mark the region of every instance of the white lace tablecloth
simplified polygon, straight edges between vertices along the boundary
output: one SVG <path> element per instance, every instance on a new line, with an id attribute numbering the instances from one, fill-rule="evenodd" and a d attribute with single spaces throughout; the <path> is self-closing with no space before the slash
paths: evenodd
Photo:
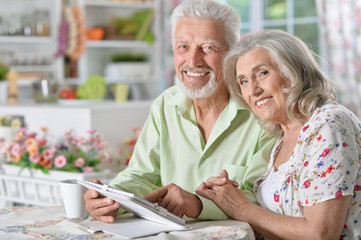
<path id="1" fill-rule="evenodd" d="M 124 239 L 122 238 L 102 233 L 88 233 L 83 227 L 76 223 L 76 220 L 70 220 L 66 218 L 65 212 L 63 206 L 55 207 L 13 207 L 0 209 L 0 239 L 59 239 L 84 240 L 107 239 Z M 199 240 L 232 239 L 254 240 L 254 234 L 252 229 L 249 224 L 237 221 L 199 221 L 186 223 L 193 227 L 193 230 L 187 231 L 177 231 L 166 233 L 161 233 L 157 235 L 139 239 L 167 239 L 176 240 L 176 239 Z"/>

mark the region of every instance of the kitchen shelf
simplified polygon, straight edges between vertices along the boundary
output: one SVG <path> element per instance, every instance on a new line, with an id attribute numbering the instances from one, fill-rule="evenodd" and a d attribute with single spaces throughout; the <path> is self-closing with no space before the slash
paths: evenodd
<path id="1" fill-rule="evenodd" d="M 19 43 L 24 44 L 29 43 L 33 44 L 50 43 L 54 43 L 54 38 L 52 37 L 45 37 L 27 36 L 1 36 L 0 39 L 0 43 Z"/>
<path id="2" fill-rule="evenodd" d="M 104 7 L 110 7 L 129 8 L 137 8 L 141 9 L 154 8 L 155 6 L 154 1 L 149 1 L 143 2 L 145 1 L 139 1 L 127 2 L 117 1 L 91 0 L 86 0 L 85 2 L 85 6 Z"/>
<path id="3" fill-rule="evenodd" d="M 162 43 L 161 16 L 161 8 L 159 0 L 147 1 L 127 1 L 95 0 L 79 0 L 81 8 L 85 17 L 85 24 L 86 28 L 90 28 L 99 26 L 103 27 L 107 27 L 112 17 L 125 18 L 129 18 L 136 12 L 148 9 L 153 9 L 154 13 L 152 21 L 150 24 L 149 29 L 154 36 L 154 43 L 148 43 L 147 41 L 121 40 L 116 39 L 93 41 L 88 39 L 85 43 L 85 50 L 82 54 L 78 65 L 79 69 L 78 74 L 79 84 L 83 84 L 91 75 L 99 75 L 106 76 L 106 70 L 111 61 L 112 56 L 116 53 L 142 54 L 146 56 L 151 66 L 151 73 L 144 79 L 135 78 L 129 79 L 106 79 L 108 83 L 112 84 L 121 83 L 129 84 L 132 92 L 140 91 L 141 99 L 138 99 L 131 94 L 131 100 L 148 100 L 153 99 L 159 95 L 162 78 L 160 77 L 161 73 L 161 61 L 160 56 Z"/>
<path id="4" fill-rule="evenodd" d="M 56 67 L 52 65 L 25 65 L 23 66 L 14 66 L 12 67 L 15 71 L 20 72 L 54 72 L 56 69 Z"/>
<path id="5" fill-rule="evenodd" d="M 107 78 L 106 80 L 108 84 L 115 84 L 119 83 L 132 84 L 147 83 L 151 83 L 158 82 L 154 79 L 148 79 L 150 78 L 143 79 L 139 78 L 129 79 L 115 79 Z"/>
<path id="6" fill-rule="evenodd" d="M 115 40 L 107 40 L 93 41 L 90 40 L 86 41 L 86 47 L 89 48 L 147 48 L 151 46 L 153 45 L 143 41 L 135 41 Z"/>

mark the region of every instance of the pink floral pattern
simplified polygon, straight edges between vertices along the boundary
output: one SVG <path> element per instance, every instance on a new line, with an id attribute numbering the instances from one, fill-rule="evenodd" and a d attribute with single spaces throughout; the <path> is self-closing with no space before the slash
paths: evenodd
<path id="1" fill-rule="evenodd" d="M 343 104 L 353 111 L 360 119 L 361 115 L 361 29 L 361 1 L 357 0 L 316 0 L 318 11 L 320 31 L 323 37 L 325 49 L 327 53 L 327 61 L 331 68 L 331 75 L 333 79 L 335 79 L 340 88 L 338 93 L 341 103 Z"/>
<path id="2" fill-rule="evenodd" d="M 311 206 L 332 199 L 347 195 L 352 195 L 352 196 L 342 237 L 345 239 L 356 239 L 361 238 L 360 232 L 361 226 L 361 122 L 354 114 L 342 106 L 335 102 L 328 102 L 318 108 L 302 130 L 300 132 L 297 144 L 291 157 L 287 163 L 288 168 L 285 170 L 282 182 L 279 183 L 274 194 L 274 199 L 268 201 L 274 201 L 278 203 L 276 209 L 269 209 L 281 214 L 291 216 L 303 216 L 303 206 Z M 283 142 L 281 138 L 276 144 L 273 149 L 269 166 L 269 171 L 262 177 L 256 181 L 255 188 L 256 194 L 261 183 L 267 176 L 273 165 L 273 160 L 277 151 Z"/>

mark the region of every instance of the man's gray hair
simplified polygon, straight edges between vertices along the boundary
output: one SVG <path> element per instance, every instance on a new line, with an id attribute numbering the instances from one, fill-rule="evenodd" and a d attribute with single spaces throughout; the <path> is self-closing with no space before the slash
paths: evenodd
<path id="1" fill-rule="evenodd" d="M 282 90 L 287 95 L 286 106 L 286 113 L 289 119 L 297 122 L 302 125 L 309 119 L 317 107 L 329 100 L 335 100 L 336 96 L 332 83 L 326 74 L 322 72 L 315 58 L 314 54 L 303 41 L 296 37 L 281 30 L 265 30 L 249 34 L 239 41 L 234 46 L 227 54 L 223 63 L 223 67 L 226 84 L 230 93 L 233 98 L 247 106 L 241 93 L 241 90 L 236 78 L 236 67 L 238 59 L 253 49 L 260 48 L 267 50 L 269 54 L 280 70 L 281 76 L 289 81 L 290 86 Z M 261 121 L 265 130 L 277 136 L 281 136 L 283 132 L 279 124 L 271 122 Z"/>
<path id="2" fill-rule="evenodd" d="M 215 0 L 186 0 L 177 6 L 174 10 L 171 16 L 171 33 L 173 49 L 175 46 L 175 36 L 176 26 L 179 20 L 184 17 L 188 18 L 192 18 L 207 19 L 217 21 L 221 23 L 224 27 L 225 31 L 225 39 L 230 49 L 240 38 L 241 21 L 239 16 L 236 10 L 232 7 L 230 5 L 221 3 Z"/>

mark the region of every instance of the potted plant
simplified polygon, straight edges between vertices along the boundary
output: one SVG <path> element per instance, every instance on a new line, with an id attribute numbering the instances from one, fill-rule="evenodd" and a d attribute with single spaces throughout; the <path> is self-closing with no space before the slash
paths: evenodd
<path id="1" fill-rule="evenodd" d="M 90 180 L 97 178 L 104 180 L 111 176 L 110 170 L 97 168 L 104 163 L 110 163 L 111 159 L 108 154 L 107 145 L 102 139 L 101 135 L 96 130 L 89 130 L 86 137 L 80 137 L 75 135 L 73 130 L 66 131 L 64 139 L 54 144 L 49 144 L 47 138 L 48 128 L 41 128 L 43 135 L 38 137 L 37 133 L 28 131 L 24 128 L 20 128 L 13 142 L 9 143 L 0 143 L 0 156 L 6 161 L 1 164 L 0 179 L 0 183 L 6 187 L 2 193 L 0 190 L 0 197 L 16 202 L 40 205 L 47 205 L 62 204 L 59 185 L 59 181 L 67 179 Z"/>
<path id="2" fill-rule="evenodd" d="M 6 65 L 1 62 L 0 63 L 0 103 L 6 103 L 7 101 L 7 83 L 6 78 L 7 80 L 7 75 L 10 69 L 9 66 Z"/>
<path id="3" fill-rule="evenodd" d="M 102 139 L 101 135 L 96 130 L 89 130 L 86 137 L 80 137 L 75 135 L 73 130 L 67 131 L 64 135 L 64 139 L 57 143 L 50 145 L 46 136 L 48 131 L 47 127 L 42 127 L 43 136 L 38 137 L 37 133 L 28 131 L 24 128 L 19 128 L 14 140 L 0 145 L 0 156 L 5 159 L 6 164 L 3 164 L 3 168 L 7 165 L 18 166 L 19 174 L 21 174 L 24 169 L 39 170 L 44 174 L 48 174 L 52 171 L 62 171 L 61 175 L 66 174 L 63 172 L 78 173 L 88 173 L 99 172 L 100 170 L 96 168 L 99 164 L 110 161 L 107 145 Z"/>
<path id="4" fill-rule="evenodd" d="M 134 79 L 146 79 L 150 74 L 150 64 L 146 55 L 142 54 L 122 53 L 117 53 L 111 56 L 111 62 L 106 67 L 105 71 L 105 75 L 108 81 L 113 82 L 124 81 L 128 81 Z"/>

